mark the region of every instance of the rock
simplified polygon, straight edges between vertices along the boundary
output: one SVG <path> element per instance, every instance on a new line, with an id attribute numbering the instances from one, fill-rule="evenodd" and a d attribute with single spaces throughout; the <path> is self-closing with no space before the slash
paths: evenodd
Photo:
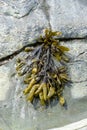
<path id="1" fill-rule="evenodd" d="M 9 71 L 9 68 L 5 66 L 1 66 L 0 69 L 0 101 L 2 101 L 6 99 L 6 95 L 8 91 L 10 85 L 9 76 L 8 78 L 9 73 L 8 75 Z"/>
<path id="2" fill-rule="evenodd" d="M 84 98 L 86 96 L 87 98 L 87 57 L 86 59 L 87 55 L 87 46 L 86 42 L 87 42 L 86 40 L 73 40 L 75 41 L 62 42 L 62 44 L 70 48 L 69 54 L 68 54 L 71 58 L 70 63 L 68 63 L 68 68 L 69 72 L 68 70 L 72 83 L 73 82 L 71 89 L 71 92 L 72 98 L 78 98 L 76 99 Z"/>
<path id="3" fill-rule="evenodd" d="M 70 58 L 70 63 L 68 63 L 68 67 L 71 79 L 73 82 L 79 82 L 77 83 L 84 81 L 86 81 L 87 79 L 87 57 L 86 59 L 87 55 L 87 51 L 86 47 L 87 49 L 87 45 L 86 43 L 87 41 L 83 40 L 72 40 L 74 41 L 69 42 L 71 41 L 66 42 L 62 42 L 61 44 L 66 46 L 70 48 L 70 50 L 68 54 L 68 55 Z"/>
<path id="4" fill-rule="evenodd" d="M 85 98 L 83 97 L 87 96 L 87 86 L 86 88 L 87 80 L 87 57 L 86 59 L 87 55 L 87 46 L 86 42 L 87 42 L 86 40 L 72 40 L 74 41 L 62 42 L 61 44 L 66 46 L 70 48 L 70 50 L 68 54 L 70 57 L 70 62 L 68 64 L 68 70 L 71 80 L 73 83 L 72 82 L 71 92 L 72 98 Z"/>
<path id="5" fill-rule="evenodd" d="M 82 62 L 78 61 L 80 62 L 76 62 L 70 65 L 69 66 L 69 71 L 71 72 L 69 72 L 71 76 L 71 78 L 73 82 L 78 82 L 76 83 L 81 82 L 82 82 L 87 80 L 87 62 L 83 61 L 84 62 L 80 61 Z"/>
<path id="6" fill-rule="evenodd" d="M 37 105 L 36 109 L 34 109 L 33 105 L 30 103 L 26 101 L 25 97 L 22 92 L 23 90 L 26 86 L 23 82 L 23 81 L 22 77 L 18 77 L 15 70 L 15 66 L 16 58 L 24 55 L 24 53 L 21 53 L 6 64 L 0 67 L 0 93 L 1 94 L 0 99 L 0 126 L 2 129 L 11 130 L 9 129 L 20 130 L 24 130 L 31 129 L 36 130 L 36 129 L 40 130 L 49 129 L 54 127 L 58 127 L 63 126 L 72 122 L 74 122 L 84 118 L 87 118 L 87 92 L 87 68 L 86 49 L 86 45 L 87 45 L 85 40 L 73 40 L 75 41 L 61 42 L 61 44 L 66 46 L 70 48 L 70 50 L 69 54 L 72 58 L 68 65 L 69 74 L 73 82 L 65 87 L 64 94 L 64 96 L 67 102 L 68 108 L 67 110 L 60 106 L 56 100 L 56 103 L 53 99 L 50 106 L 46 109 Z M 3 84 L 3 89 L 2 87 Z"/>
<path id="7" fill-rule="evenodd" d="M 78 99 L 80 99 L 86 96 L 87 98 L 87 81 L 80 82 L 79 80 L 79 83 L 73 83 L 73 87 L 71 89 L 71 93 L 73 98 Z"/>
<path id="8" fill-rule="evenodd" d="M 81 0 L 53 0 L 41 0 L 43 1 L 37 0 L 1 0 L 0 3 L 0 58 L 5 57 L 10 54 L 14 53 L 14 51 L 18 50 L 24 46 L 34 41 L 42 32 L 45 28 L 50 27 L 54 30 L 58 31 L 58 30 L 63 32 L 61 37 L 68 38 L 70 41 L 63 40 L 65 41 L 60 43 L 70 48 L 68 55 L 70 56 L 70 62 L 67 64 L 69 76 L 70 76 L 72 83 L 65 85 L 64 96 L 68 105 L 68 109 L 66 110 L 58 104 L 58 102 L 53 100 L 50 106 L 46 109 L 37 104 L 37 107 L 26 101 L 25 97 L 22 92 L 26 86 L 23 81 L 23 78 L 17 76 L 16 72 L 15 67 L 16 58 L 19 57 L 24 56 L 23 52 L 14 57 L 11 61 L 10 59 L 5 65 L 0 66 L 0 129 L 5 130 L 42 130 L 49 129 L 55 127 L 59 127 L 82 119 L 87 117 L 87 40 L 71 40 L 70 38 L 84 38 L 87 34 L 87 14 L 86 16 L 87 8 L 87 1 L 85 0 L 81 1 Z"/>
<path id="9" fill-rule="evenodd" d="M 87 22 L 86 13 L 85 13 L 87 9 L 86 6 L 86 1 L 82 2 L 77 0 L 71 1 L 73 0 L 69 1 L 66 2 L 65 0 L 61 1 L 61 0 L 60 1 L 54 0 L 56 1 L 51 0 L 46 1 L 32 0 L 19 0 L 21 1 L 14 0 L 16 1 L 12 0 L 11 2 L 8 0 L 1 0 L 0 3 L 0 47 L 0 58 L 12 53 L 16 50 L 19 49 L 30 42 L 31 42 L 35 39 L 42 33 L 43 29 L 48 27 L 51 26 L 53 30 L 60 31 L 62 31 L 62 35 L 61 37 L 69 38 L 70 37 L 76 37 L 74 38 L 80 37 L 84 37 L 87 35 L 87 31 L 86 22 Z M 73 13 L 72 11 L 73 9 Z"/>
<path id="10" fill-rule="evenodd" d="M 0 14 L 3 14 L 7 16 L 12 16 L 18 18 L 24 17 L 24 16 L 28 15 L 31 11 L 32 10 L 36 8 L 37 8 L 38 3 L 39 4 L 38 0 L 31 0 L 33 1 L 29 0 L 14 0 L 16 1 L 12 0 L 13 1 L 7 0 L 1 0 L 0 3 Z"/>
<path id="11" fill-rule="evenodd" d="M 87 40 L 83 39 L 85 40 L 73 40 L 62 42 L 60 43 L 63 45 L 69 48 L 70 50 L 68 53 L 68 55 L 70 58 L 71 63 L 72 62 L 81 61 L 85 62 L 83 61 L 87 61 L 87 57 L 86 59 L 87 53 Z"/>
<path id="12" fill-rule="evenodd" d="M 46 1 L 49 6 L 49 11 L 50 23 L 52 27 L 52 29 L 57 31 L 59 30 L 64 33 L 63 34 L 62 36 L 65 37 L 82 37 L 87 36 L 87 14 L 86 16 L 87 8 L 87 1 L 85 0 L 84 1 L 78 0 L 66 0 L 68 1 L 64 0 L 48 0 Z"/>
<path id="13" fill-rule="evenodd" d="M 23 81 L 19 80 L 20 79 L 20 76 L 18 80 L 18 78 L 15 72 L 15 59 L 13 59 L 13 60 L 4 65 L 0 67 L 0 128 L 8 130 L 17 130 L 21 129 L 25 127 L 25 129 L 30 129 L 35 127 L 35 123 L 34 125 L 36 114 L 36 109 L 35 111 L 32 105 L 33 104 L 27 103 L 26 102 L 26 101 L 24 97 L 23 98 L 23 93 L 22 93 L 24 86 L 24 85 Z M 19 121 L 21 123 L 19 123 L 18 123 L 18 119 Z M 19 125 L 19 124 L 21 124 L 21 126 Z M 30 126 L 29 124 L 30 121 Z"/>
<path id="14" fill-rule="evenodd" d="M 20 19 L 15 19 L 14 17 L 10 16 L 6 16 L 0 15 L 0 27 L 1 25 L 0 30 L 0 58 L 12 53 L 17 50 L 23 47 L 25 45 L 30 43 L 28 42 L 32 42 L 35 39 L 41 34 L 44 29 L 44 28 L 48 27 L 48 22 L 45 17 L 44 13 L 39 9 L 37 9 L 32 12 L 31 13 L 30 15 Z"/>

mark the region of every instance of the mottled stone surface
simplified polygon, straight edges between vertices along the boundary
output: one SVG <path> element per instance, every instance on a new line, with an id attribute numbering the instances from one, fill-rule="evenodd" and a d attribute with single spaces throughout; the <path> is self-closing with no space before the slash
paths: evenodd
<path id="1" fill-rule="evenodd" d="M 23 4 L 23 0 L 19 1 L 15 1 L 13 0 L 13 2 L 9 2 L 8 0 L 6 2 L 4 1 L 5 6 L 9 8 L 8 5 L 13 6 L 11 5 L 16 6 L 16 4 L 18 9 L 19 7 L 19 11 L 21 11 L 20 9 L 20 5 L 22 10 L 22 12 L 20 12 L 18 16 L 23 15 L 24 15 L 23 13 L 25 13 L 26 16 L 23 16 L 23 17 L 19 19 L 14 16 L 15 13 L 11 14 L 13 15 L 8 14 L 10 15 L 5 15 L 3 11 L 4 9 L 5 11 L 5 7 L 3 7 L 3 2 L 0 2 L 0 9 L 1 7 L 0 12 L 1 12 L 0 19 L 0 58 L 3 57 L 4 57 L 9 54 L 13 53 L 14 51 L 19 49 L 30 42 L 31 42 L 37 38 L 42 32 L 44 28 L 48 27 L 48 20 L 47 20 L 45 15 L 43 11 L 38 7 L 39 8 L 34 8 L 33 10 L 29 9 L 31 10 L 29 14 L 26 14 L 26 10 L 30 10 L 28 9 L 32 7 L 30 6 L 35 6 L 35 4 L 37 5 L 35 1 L 32 1 L 31 3 L 31 0 L 24 1 L 24 3 Z M 30 1 L 30 4 L 29 7 L 27 7 L 29 2 Z M 6 11 L 12 12 L 11 11 L 7 9 Z M 16 8 L 13 9 L 16 11 Z M 26 6 L 24 6 L 22 5 L 25 5 L 26 3 Z M 24 7 L 22 9 L 22 6 Z M 23 11 L 24 9 L 25 11 L 25 12 Z M 7 3 L 9 4 L 6 4 Z"/>
<path id="2" fill-rule="evenodd" d="M 15 67 L 15 61 L 17 57 L 16 57 L 12 60 L 11 60 L 6 64 L 0 67 L 0 95 L 1 93 L 0 100 L 0 127 L 5 130 L 44 130 L 63 126 L 73 122 L 78 121 L 82 119 L 87 118 L 87 70 L 87 58 L 86 60 L 87 51 L 85 50 L 87 45 L 85 40 L 73 40 L 75 41 L 64 42 L 60 43 L 66 46 L 69 46 L 70 50 L 69 55 L 72 57 L 70 63 L 68 63 L 68 68 L 71 79 L 73 82 L 67 86 L 66 86 L 64 91 L 64 95 L 67 101 L 68 107 L 67 111 L 56 102 L 52 101 L 50 106 L 46 109 L 37 105 L 37 109 L 34 109 L 33 105 L 26 101 L 25 97 L 22 92 L 25 86 L 27 85 L 24 85 L 22 78 L 17 76 L 16 74 Z M 19 57 L 23 55 L 23 53 L 22 53 L 17 56 Z M 3 90 L 1 86 L 1 85 L 3 85 Z"/>
<path id="3" fill-rule="evenodd" d="M 63 36 L 66 37 L 80 37 L 87 36 L 87 14 L 86 16 L 87 8 L 87 2 L 86 0 L 80 1 L 82 0 L 66 0 L 68 1 L 64 0 L 47 0 L 47 2 L 49 6 L 49 11 L 50 23 L 52 27 L 52 29 L 57 30 L 61 30 L 63 32 Z"/>
<path id="4" fill-rule="evenodd" d="M 86 11 L 87 13 L 87 8 L 86 4 L 87 4 L 86 0 L 83 1 L 83 2 L 80 0 L 59 0 L 61 1 L 53 0 L 45 0 L 39 1 L 41 0 L 14 0 L 11 1 L 7 0 L 1 0 L 0 3 L 0 51 L 0 57 L 3 57 L 14 52 L 16 50 L 20 48 L 24 45 L 33 40 L 36 39 L 43 30 L 44 28 L 49 27 L 51 26 L 53 30 L 59 30 L 63 32 L 62 37 L 66 37 L 64 38 L 71 37 L 82 37 L 87 36 L 87 18 Z"/>
<path id="5" fill-rule="evenodd" d="M 0 14 L 4 14 L 6 16 L 12 16 L 18 18 L 24 17 L 25 16 L 31 12 L 31 10 L 35 9 L 35 7 L 36 9 L 38 4 L 39 4 L 38 0 L 31 0 L 33 1 L 29 0 L 10 0 L 12 1 L 8 0 L 1 0 L 0 3 Z"/>
<path id="6" fill-rule="evenodd" d="M 76 99 L 81 98 L 87 96 L 87 43 L 86 45 L 87 41 L 87 40 L 74 40 L 70 42 L 62 42 L 63 45 L 65 45 L 70 48 L 70 51 L 68 55 L 69 55 L 71 60 L 69 64 L 68 62 L 68 67 L 70 76 L 73 83 L 71 90 L 71 94 L 73 98 L 78 98 Z"/>
<path id="7" fill-rule="evenodd" d="M 73 82 L 65 87 L 64 95 L 67 101 L 68 109 L 66 110 L 62 107 L 56 102 L 52 101 L 50 106 L 46 110 L 38 104 L 37 109 L 34 109 L 33 105 L 27 102 L 22 92 L 25 86 L 22 79 L 16 75 L 15 66 L 15 61 L 18 56 L 23 55 L 23 53 L 19 54 L 19 55 L 14 57 L 14 59 L 10 60 L 4 65 L 0 66 L 0 130 L 43 130 L 50 129 L 56 127 L 61 127 L 70 123 L 72 123 L 81 119 L 87 118 L 87 40 L 72 40 L 68 41 L 61 42 L 61 44 L 65 45 L 70 48 L 69 57 L 70 55 L 70 63 L 68 63 L 68 71 L 72 81 Z M 58 30 L 62 31 L 62 37 L 67 38 L 72 38 L 72 37 L 76 38 L 80 37 L 81 38 L 87 36 L 87 14 L 86 16 L 87 8 L 87 1 L 85 0 L 47 0 L 9 0 L 0 0 L 0 58 L 4 57 L 10 54 L 36 39 L 43 31 L 47 27 L 52 27 L 52 29 L 58 31 Z"/>
<path id="8" fill-rule="evenodd" d="M 0 101 L 6 100 L 5 99 L 6 95 L 10 85 L 9 71 L 10 68 L 8 67 L 4 67 L 6 66 L 2 67 L 4 66 L 0 67 Z M 4 94 L 3 95 L 3 93 L 4 93 Z"/>

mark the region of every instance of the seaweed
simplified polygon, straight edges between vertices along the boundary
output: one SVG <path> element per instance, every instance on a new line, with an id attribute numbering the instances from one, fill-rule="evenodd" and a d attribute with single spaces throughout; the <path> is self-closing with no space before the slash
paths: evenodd
<path id="1" fill-rule="evenodd" d="M 16 69 L 19 76 L 23 76 L 24 80 L 24 83 L 27 84 L 27 87 L 26 87 L 23 92 L 25 96 L 26 94 L 26 99 L 32 103 L 35 98 L 39 98 L 41 105 L 45 105 L 47 103 L 53 98 L 57 98 L 60 104 L 60 105 L 64 106 L 66 103 L 66 101 L 64 97 L 63 96 L 63 91 L 65 87 L 65 84 L 70 80 L 67 73 L 67 68 L 65 64 L 63 63 L 69 62 L 69 59 L 67 55 L 66 54 L 68 50 L 69 52 L 69 48 L 66 47 L 61 45 L 59 40 L 54 37 L 62 35 L 61 34 L 61 32 L 57 32 L 57 31 L 54 32 L 50 29 L 45 29 L 45 35 L 41 35 L 36 42 L 37 44 L 38 42 L 39 46 L 33 47 L 26 47 L 25 50 L 26 54 L 24 58 L 23 59 L 19 58 L 17 60 L 17 64 Z"/>

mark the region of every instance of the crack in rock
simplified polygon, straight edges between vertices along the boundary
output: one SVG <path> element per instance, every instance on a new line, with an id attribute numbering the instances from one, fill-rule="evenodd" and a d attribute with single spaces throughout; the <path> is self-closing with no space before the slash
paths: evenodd
<path id="1" fill-rule="evenodd" d="M 13 53 L 1 58 L 0 59 L 0 66 L 8 62 L 8 60 L 13 58 L 20 53 L 25 49 L 25 47 L 33 46 L 37 46 L 37 45 L 35 41 L 38 39 L 34 40 L 34 42 L 28 44 L 27 44 L 20 49 L 13 52 Z M 82 38 L 56 38 L 60 40 L 60 42 L 63 41 L 64 42 L 73 40 L 77 40 L 86 39 L 84 37 Z M 74 60 L 76 59 L 72 60 L 67 64 L 71 65 L 76 62 L 85 62 L 82 60 Z M 78 57 L 86 52 L 87 51 L 85 51 L 81 52 L 78 56 L 75 57 Z"/>
<path id="2" fill-rule="evenodd" d="M 33 10 L 36 9 L 39 3 L 38 4 L 38 0 L 31 0 L 33 1 L 29 0 L 24 1 L 26 0 L 19 0 L 21 1 L 15 0 L 16 1 L 5 0 L 1 0 L 0 4 L 1 4 L 0 10 L 0 14 L 3 14 L 8 16 L 12 16 L 16 18 L 21 18 L 26 16 L 30 14 L 29 13 Z"/>
<path id="3" fill-rule="evenodd" d="M 87 48 L 86 50 L 80 53 L 78 53 L 80 54 L 76 56 L 78 57 L 86 53 L 87 52 Z"/>
<path id="4" fill-rule="evenodd" d="M 22 52 L 25 48 L 29 46 L 29 47 L 32 46 L 36 46 L 38 44 L 30 43 L 32 44 L 28 44 L 24 46 L 20 49 L 15 51 L 11 54 L 4 57 L 0 58 L 0 66 L 8 62 L 9 59 L 12 59 L 17 55 Z"/>
<path id="5" fill-rule="evenodd" d="M 72 83 L 80 83 L 87 82 L 87 79 L 83 80 L 77 81 L 74 80 L 71 80 Z"/>
<path id="6" fill-rule="evenodd" d="M 50 20 L 49 9 L 50 8 L 46 0 L 39 1 L 40 3 L 39 7 L 43 12 L 45 14 L 46 18 L 48 21 L 49 27 L 51 28 Z"/>

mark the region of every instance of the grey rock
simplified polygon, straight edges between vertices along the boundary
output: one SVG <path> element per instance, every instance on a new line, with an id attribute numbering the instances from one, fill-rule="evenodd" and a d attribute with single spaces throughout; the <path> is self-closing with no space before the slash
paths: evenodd
<path id="1" fill-rule="evenodd" d="M 9 0 L 1 0 L 0 3 L 0 14 L 3 14 L 9 16 L 9 15 L 14 17 L 19 18 L 23 17 L 27 15 L 31 12 L 31 10 L 35 9 L 39 3 L 38 4 L 38 0 L 14 0 L 16 1 L 12 0 L 11 1 Z"/>
<path id="2" fill-rule="evenodd" d="M 87 40 L 83 39 L 85 40 L 72 40 L 64 42 L 61 42 L 61 44 L 69 48 L 70 50 L 68 54 L 69 57 L 70 55 L 70 60 L 71 62 L 82 61 L 87 61 L 87 57 L 86 59 L 87 53 Z"/>
<path id="3" fill-rule="evenodd" d="M 51 1 L 41 0 L 43 1 L 35 0 L 20 0 L 16 1 L 12 0 L 13 1 L 5 0 L 1 0 L 0 3 L 0 58 L 12 53 L 16 50 L 19 49 L 30 42 L 31 42 L 35 39 L 42 33 L 43 29 L 51 26 L 53 30 L 60 31 L 62 31 L 62 37 L 68 38 L 69 37 L 75 37 L 75 38 L 79 37 L 83 37 L 87 35 L 87 30 L 86 21 L 87 23 L 86 12 L 87 8 L 86 5 L 86 1 L 82 2 L 77 0 L 72 1 L 72 0 L 66 2 L 65 0 L 61 1 L 61 0 L 60 1 L 54 0 L 56 1 L 50 0 Z"/>
<path id="4" fill-rule="evenodd" d="M 23 90 L 26 86 L 23 82 L 22 76 L 21 78 L 17 76 L 15 68 L 16 58 L 24 55 L 24 53 L 22 53 L 17 56 L 6 64 L 0 67 L 0 95 L 1 93 L 0 100 L 0 127 L 3 129 L 10 130 L 28 130 L 26 129 L 31 130 L 31 129 L 36 130 L 42 130 L 49 129 L 55 127 L 59 127 L 73 122 L 78 121 L 84 118 L 87 118 L 87 70 L 87 60 L 85 56 L 86 54 L 86 44 L 87 45 L 85 40 L 81 41 L 75 40 L 76 41 L 66 42 L 61 42 L 61 44 L 66 46 L 70 48 L 70 50 L 69 54 L 72 58 L 70 62 L 68 64 L 68 68 L 71 79 L 73 82 L 65 87 L 64 94 L 64 98 L 65 96 L 68 105 L 68 109 L 66 110 L 53 100 L 50 106 L 46 109 L 38 105 L 40 104 L 38 103 L 37 107 L 34 108 L 32 104 L 26 101 L 25 97 L 22 92 Z M 81 53 L 84 52 L 85 52 L 85 53 Z M 3 89 L 2 87 L 3 84 Z"/>
<path id="5" fill-rule="evenodd" d="M 10 79 L 9 81 L 10 77 L 9 75 L 8 77 L 10 68 L 5 66 L 1 66 L 0 69 L 0 91 L 1 89 L 0 94 L 0 101 L 6 100 L 5 99 L 6 95 L 8 90 L 9 90 L 10 83 Z M 4 91 L 4 95 L 3 93 Z"/>
<path id="6" fill-rule="evenodd" d="M 86 45 L 87 41 L 85 40 L 72 40 L 74 41 L 63 42 L 60 44 L 67 46 L 65 47 L 69 47 L 70 51 L 69 51 L 68 55 L 70 58 L 70 62 L 68 63 L 68 67 L 71 79 L 73 82 L 77 82 L 78 83 L 83 81 L 87 81 L 87 43 Z"/>
<path id="7" fill-rule="evenodd" d="M 77 83 L 73 83 L 73 85 L 71 89 L 71 93 L 72 97 L 76 99 L 80 99 L 86 96 L 87 96 L 87 81 L 84 81 L 84 79 L 81 83 L 80 81 Z M 86 71 L 86 73 L 87 73 L 87 72 Z"/>
<path id="8" fill-rule="evenodd" d="M 87 126 L 84 127 L 79 129 L 80 130 L 87 130 Z"/>
<path id="9" fill-rule="evenodd" d="M 28 42 L 32 42 L 35 39 L 41 34 L 44 29 L 44 28 L 48 27 L 48 22 L 42 10 L 41 9 L 37 9 L 32 12 L 31 13 L 31 14 L 23 18 L 19 19 L 15 19 L 14 17 L 10 16 L 6 16 L 0 15 L 0 58 L 12 53 L 16 50 L 17 50 L 23 47 L 25 45 L 30 43 Z"/>
<path id="10" fill-rule="evenodd" d="M 0 66 L 0 129 L 5 130 L 42 130 L 49 129 L 55 127 L 59 127 L 73 122 L 78 121 L 84 118 L 87 118 L 87 40 L 74 40 L 70 41 L 66 41 L 60 43 L 70 48 L 70 50 L 68 54 L 70 58 L 70 62 L 67 64 L 69 76 L 70 76 L 72 83 L 65 86 L 64 95 L 66 99 L 68 105 L 68 109 L 66 110 L 58 104 L 58 102 L 53 100 L 50 106 L 46 109 L 44 108 L 38 103 L 37 107 L 26 101 L 25 97 L 22 92 L 26 86 L 23 82 L 23 78 L 19 77 L 16 73 L 15 66 L 17 56 L 18 57 L 24 56 L 23 52 L 16 56 L 11 60 L 10 60 L 4 65 Z M 87 14 L 86 16 L 87 8 L 87 1 L 85 0 L 81 1 L 81 0 L 43 0 L 42 1 L 38 0 L 1 0 L 0 3 L 0 58 L 4 57 L 23 47 L 23 46 L 32 42 L 42 33 L 45 28 L 50 27 L 54 30 L 58 31 L 62 31 L 62 37 L 68 38 L 72 37 L 76 38 L 78 37 L 82 38 L 87 36 Z"/>
<path id="11" fill-rule="evenodd" d="M 80 61 L 82 62 L 76 62 L 70 65 L 69 66 L 71 77 L 72 81 L 75 82 L 79 82 L 86 81 L 87 79 L 87 62 L 83 61 L 84 62 Z M 77 70 L 78 70 L 78 71 L 77 72 Z"/>
<path id="12" fill-rule="evenodd" d="M 62 31 L 63 33 L 62 37 L 82 37 L 87 36 L 87 14 L 86 16 L 87 8 L 87 1 L 85 0 L 84 1 L 78 0 L 66 0 L 68 1 L 64 0 L 48 0 L 46 1 L 49 6 L 49 12 L 50 22 L 52 29 L 57 31 L 58 30 Z"/>

